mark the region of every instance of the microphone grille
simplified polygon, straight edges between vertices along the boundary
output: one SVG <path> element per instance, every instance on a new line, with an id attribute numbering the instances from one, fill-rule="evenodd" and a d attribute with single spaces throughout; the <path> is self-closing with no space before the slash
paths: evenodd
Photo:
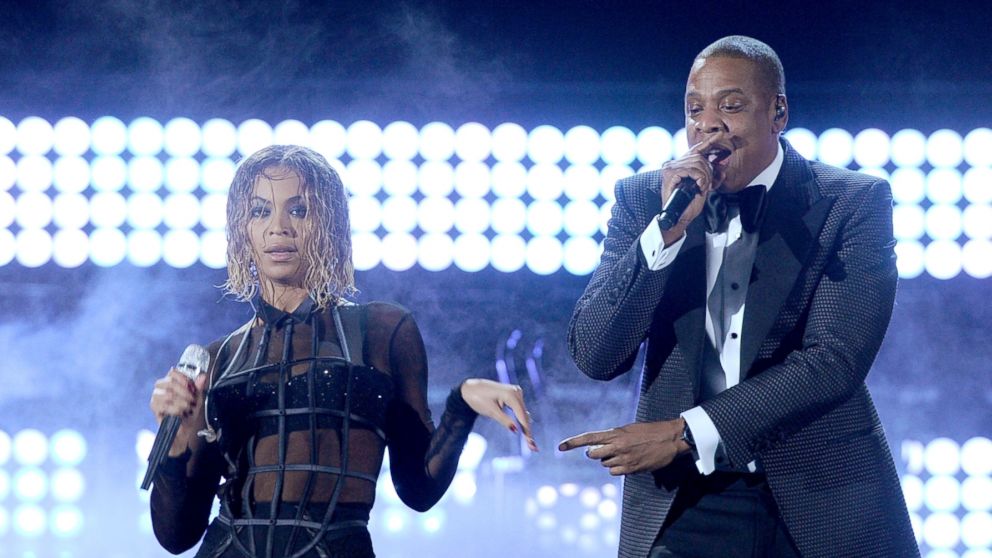
<path id="1" fill-rule="evenodd" d="M 191 378 L 195 378 L 198 374 L 207 372 L 210 358 L 208 351 L 203 346 L 196 344 L 189 344 L 184 351 L 176 367 L 181 372 Z"/>

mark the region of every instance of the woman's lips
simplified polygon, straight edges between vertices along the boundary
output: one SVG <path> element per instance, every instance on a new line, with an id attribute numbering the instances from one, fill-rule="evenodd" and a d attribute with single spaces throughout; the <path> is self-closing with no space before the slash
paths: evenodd
<path id="1" fill-rule="evenodd" d="M 280 247 L 266 250 L 265 254 L 274 262 L 289 262 L 296 256 L 297 252 L 295 249 L 287 247 Z"/>

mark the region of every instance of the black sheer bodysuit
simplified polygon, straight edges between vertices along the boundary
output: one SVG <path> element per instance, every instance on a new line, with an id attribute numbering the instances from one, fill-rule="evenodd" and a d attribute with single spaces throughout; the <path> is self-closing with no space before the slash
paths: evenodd
<path id="1" fill-rule="evenodd" d="M 410 313 L 392 304 L 345 305 L 318 311 L 310 299 L 289 314 L 258 300 L 255 320 L 210 347 L 212 361 L 201 434 L 183 456 L 167 459 L 156 475 L 150 504 L 155 535 L 166 549 L 177 554 L 191 548 L 204 536 L 196 557 L 284 558 L 289 557 L 363 558 L 374 557 L 366 526 L 385 449 L 389 448 L 391 473 L 398 496 L 409 506 L 422 512 L 436 503 L 447 489 L 457 468 L 458 459 L 476 417 L 454 388 L 436 431 L 427 404 L 427 362 L 421 335 Z M 221 500 L 221 513 L 207 526 L 215 493 Z"/>

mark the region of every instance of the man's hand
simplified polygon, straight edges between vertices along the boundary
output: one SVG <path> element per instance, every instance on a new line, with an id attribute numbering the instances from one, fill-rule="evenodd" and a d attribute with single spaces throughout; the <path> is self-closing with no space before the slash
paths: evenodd
<path id="1" fill-rule="evenodd" d="M 692 201 L 673 228 L 662 233 L 667 247 L 683 236 L 685 229 L 702 211 L 706 196 L 713 189 L 717 187 L 722 179 L 719 169 L 714 167 L 714 161 L 725 159 L 731 153 L 726 135 L 722 132 L 710 135 L 692 147 L 680 158 L 668 161 L 662 165 L 662 177 L 661 199 L 663 208 L 683 178 L 690 178 L 695 181 L 699 189 L 699 193 Z"/>
<path id="2" fill-rule="evenodd" d="M 611 475 L 617 476 L 657 470 L 669 465 L 679 453 L 689 451 L 690 447 L 680 438 L 685 421 L 681 417 L 670 421 L 648 422 L 639 422 L 612 429 L 585 433 L 566 439 L 557 446 L 560 451 L 567 451 L 581 447 L 590 447 L 586 452 L 587 458 L 600 460 L 603 466 L 608 468 Z"/>

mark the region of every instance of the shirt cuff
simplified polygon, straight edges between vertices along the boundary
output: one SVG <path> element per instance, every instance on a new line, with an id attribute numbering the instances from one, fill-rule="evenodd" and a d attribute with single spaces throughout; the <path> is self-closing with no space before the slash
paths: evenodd
<path id="1" fill-rule="evenodd" d="M 697 406 L 686 411 L 681 414 L 690 429 L 696 448 L 697 459 L 696 464 L 697 468 L 701 474 L 708 475 L 716 470 L 715 461 L 716 453 L 720 443 L 720 436 L 714 424 L 702 407 Z"/>
<path id="2" fill-rule="evenodd" d="M 657 219 L 652 219 L 643 232 L 640 237 L 640 244 L 641 250 L 649 269 L 653 271 L 658 271 L 669 265 L 676 257 L 682 244 L 686 238 L 685 234 L 678 240 L 670 246 L 666 248 L 664 245 L 664 240 Z"/>

